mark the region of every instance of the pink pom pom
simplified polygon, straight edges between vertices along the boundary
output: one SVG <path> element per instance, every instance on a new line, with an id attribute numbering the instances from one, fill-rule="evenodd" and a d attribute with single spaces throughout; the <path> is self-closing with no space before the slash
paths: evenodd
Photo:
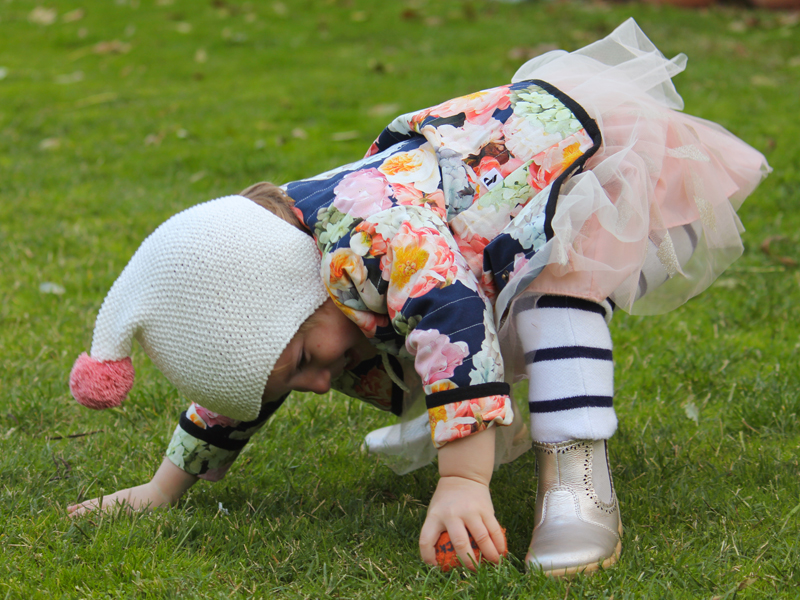
<path id="1" fill-rule="evenodd" d="M 79 403 L 93 409 L 104 409 L 119 406 L 126 397 L 133 385 L 134 379 L 134 371 L 131 359 L 127 357 L 116 361 L 99 361 L 90 357 L 86 353 L 82 353 L 76 361 L 71 371 L 69 384 L 72 395 Z"/>

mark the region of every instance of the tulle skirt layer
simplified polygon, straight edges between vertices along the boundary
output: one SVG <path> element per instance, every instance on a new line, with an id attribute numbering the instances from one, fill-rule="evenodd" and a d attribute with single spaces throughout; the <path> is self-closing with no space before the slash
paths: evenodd
<path id="1" fill-rule="evenodd" d="M 608 298 L 628 312 L 644 314 L 670 311 L 709 286 L 742 252 L 741 225 L 735 211 L 770 170 L 763 155 L 717 124 L 678 112 L 684 105 L 670 79 L 685 68 L 685 55 L 666 60 L 631 18 L 605 38 L 571 54 L 559 50 L 531 60 L 520 68 L 512 80 L 541 79 L 554 85 L 580 103 L 598 124 L 604 141 L 599 152 L 591 158 L 583 172 L 573 177 L 562 189 L 553 223 L 554 235 L 545 249 L 529 263 L 529 269 L 544 269 L 528 288 L 532 292 L 576 296 L 599 301 Z"/>

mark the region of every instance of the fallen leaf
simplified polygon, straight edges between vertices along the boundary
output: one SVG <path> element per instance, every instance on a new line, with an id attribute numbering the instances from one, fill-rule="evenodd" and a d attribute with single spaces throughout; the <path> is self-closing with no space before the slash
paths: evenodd
<path id="1" fill-rule="evenodd" d="M 125 54 L 129 52 L 132 47 L 130 43 L 117 40 L 113 40 L 109 41 L 102 41 L 95 44 L 92 50 L 95 54 L 101 55 L 110 54 Z"/>
<path id="2" fill-rule="evenodd" d="M 699 424 L 699 408 L 691 401 L 685 406 L 684 410 L 687 417 L 695 422 L 695 424 Z"/>
<path id="3" fill-rule="evenodd" d="M 39 289 L 40 293 L 45 293 L 49 294 L 62 295 L 65 293 L 65 288 L 58 284 L 51 282 L 44 282 L 40 284 Z"/>
<path id="4" fill-rule="evenodd" d="M 176 32 L 183 34 L 189 34 L 192 30 L 192 24 L 187 22 L 180 22 L 176 24 Z"/>
<path id="5" fill-rule="evenodd" d="M 206 176 L 206 172 L 204 171 L 200 171 L 193 174 L 189 177 L 189 182 L 192 183 L 198 182 Z"/>
<path id="6" fill-rule="evenodd" d="M 62 22 L 68 23 L 69 22 L 74 22 L 83 19 L 85 15 L 85 10 L 79 8 L 63 14 L 61 18 Z"/>
<path id="7" fill-rule="evenodd" d="M 787 63 L 789 67 L 800 67 L 800 56 L 795 56 L 791 58 L 790 58 Z"/>
<path id="8" fill-rule="evenodd" d="M 727 278 L 720 278 L 715 281 L 713 285 L 716 287 L 719 287 L 727 289 L 733 289 L 743 284 L 740 279 L 729 277 Z"/>
<path id="9" fill-rule="evenodd" d="M 309 138 L 307 132 L 303 129 L 298 127 L 299 128 L 294 128 L 291 133 L 293 138 L 300 139 L 305 139 Z"/>
<path id="10" fill-rule="evenodd" d="M 39 6 L 33 9 L 28 16 L 28 20 L 33 23 L 45 26 L 51 25 L 56 21 L 57 13 L 55 9 L 51 9 Z"/>
<path id="11" fill-rule="evenodd" d="M 368 15 L 366 11 L 354 11 L 351 15 L 351 20 L 355 22 L 363 22 L 368 19 Z"/>
<path id="12" fill-rule="evenodd" d="M 66 85 L 79 82 L 84 79 L 84 73 L 81 71 L 75 71 L 75 72 L 56 76 L 55 81 L 58 84 L 62 85 Z"/>
<path id="13" fill-rule="evenodd" d="M 8 74 L 8 69 L 5 67 L 0 67 L 0 80 L 2 80 L 6 78 Z"/>
<path id="14" fill-rule="evenodd" d="M 745 589 L 757 581 L 757 578 L 749 577 L 751 578 L 747 578 L 740 583 L 737 589 L 740 591 Z"/>
<path id="15" fill-rule="evenodd" d="M 144 145 L 159 145 L 163 139 L 165 134 L 162 131 L 157 134 L 151 134 L 147 135 L 144 141 Z"/>
<path id="16" fill-rule="evenodd" d="M 361 134 L 357 131 L 344 131 L 331 134 L 331 140 L 336 142 L 353 140 L 358 138 Z"/>
<path id="17" fill-rule="evenodd" d="M 768 257 L 773 258 L 785 266 L 794 267 L 798 265 L 798 262 L 794 259 L 788 256 L 776 255 L 771 246 L 775 242 L 785 239 L 785 236 L 781 235 L 774 235 L 766 238 L 759 247 Z"/>
<path id="18" fill-rule="evenodd" d="M 751 77 L 751 83 L 756 86 L 763 87 L 778 87 L 778 84 L 776 80 L 772 78 L 765 75 L 755 75 Z"/>
<path id="19" fill-rule="evenodd" d="M 76 107 L 82 107 L 96 105 L 111 102 L 117 99 L 118 95 L 116 92 L 105 92 L 103 93 L 97 94 L 80 99 L 75 103 Z"/>
<path id="20" fill-rule="evenodd" d="M 280 2 L 275 2 L 272 6 L 273 11 L 280 16 L 284 16 L 288 14 L 288 8 L 284 3 Z"/>
<path id="21" fill-rule="evenodd" d="M 51 150 L 58 149 L 61 144 L 61 139 L 54 137 L 52 138 L 46 138 L 42 140 L 39 144 L 39 150 Z"/>
<path id="22" fill-rule="evenodd" d="M 738 33 L 742 33 L 746 32 L 748 28 L 746 23 L 742 20 L 738 20 L 736 21 L 732 21 L 728 26 L 728 30 L 732 32 Z"/>
<path id="23" fill-rule="evenodd" d="M 367 112 L 369 116 L 379 117 L 398 114 L 400 107 L 400 105 L 396 103 L 388 103 L 384 104 L 379 104 L 369 108 Z"/>
<path id="24" fill-rule="evenodd" d="M 176 131 L 176 136 L 180 139 L 185 139 L 189 137 L 189 132 L 185 129 L 181 128 Z"/>

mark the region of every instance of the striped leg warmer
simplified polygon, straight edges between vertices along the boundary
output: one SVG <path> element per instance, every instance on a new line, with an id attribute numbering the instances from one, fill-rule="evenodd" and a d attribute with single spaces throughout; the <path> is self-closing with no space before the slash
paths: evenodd
<path id="1" fill-rule="evenodd" d="M 553 296 L 528 296 L 518 299 L 515 305 L 515 324 L 525 353 L 526 369 L 529 380 L 529 402 L 532 438 L 538 442 L 553 443 L 571 440 L 595 440 L 608 439 L 616 430 L 617 420 L 613 406 L 613 376 L 612 343 L 605 317 L 611 311 L 603 305 L 581 299 Z"/>

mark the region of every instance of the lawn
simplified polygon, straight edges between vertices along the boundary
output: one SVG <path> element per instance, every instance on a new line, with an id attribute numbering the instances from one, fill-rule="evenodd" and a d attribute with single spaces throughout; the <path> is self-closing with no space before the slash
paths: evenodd
<path id="1" fill-rule="evenodd" d="M 800 114 L 800 16 L 725 5 L 698 11 L 644 4 L 577 2 L 294 0 L 262 2 L 175 0 L 0 0 L 0 598 L 520 598 L 797 598 L 800 594 L 800 318 Z M 613 318 L 620 429 L 609 447 L 626 531 L 620 564 L 591 577 L 562 581 L 526 573 L 522 563 L 533 526 L 534 462 L 530 454 L 498 470 L 492 484 L 496 512 L 508 531 L 511 558 L 468 576 L 429 569 L 418 558 L 417 536 L 438 475 L 433 465 L 402 477 L 358 450 L 364 435 L 392 418 L 345 397 L 294 395 L 248 448 L 222 483 L 198 483 L 175 509 L 132 515 L 119 512 L 70 520 L 65 505 L 150 479 L 186 403 L 137 347 L 137 384 L 122 408 L 92 413 L 71 400 L 66 380 L 73 360 L 90 346 L 93 321 L 107 291 L 143 238 L 170 215 L 201 201 L 239 191 L 257 181 L 289 182 L 359 158 L 393 115 L 506 81 L 526 58 L 557 46 L 571 51 L 605 35 L 631 15 L 665 54 L 687 53 L 690 67 L 675 80 L 688 112 L 719 122 L 765 153 L 775 171 L 741 209 L 746 253 L 707 292 L 666 316 Z"/>

